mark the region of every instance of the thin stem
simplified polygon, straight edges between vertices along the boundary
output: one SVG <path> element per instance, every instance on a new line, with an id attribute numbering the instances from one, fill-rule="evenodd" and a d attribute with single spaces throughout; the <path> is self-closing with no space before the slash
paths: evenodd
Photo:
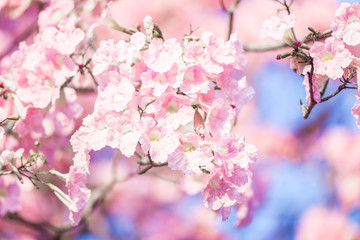
<path id="1" fill-rule="evenodd" d="M 166 166 L 168 165 L 167 161 L 166 163 L 158 164 L 154 164 L 151 159 L 150 157 L 150 164 L 146 167 L 142 169 L 141 168 L 141 164 L 138 164 L 137 174 L 138 173 L 140 175 L 144 174 L 149 170 L 154 167 L 161 167 Z"/>
<path id="2" fill-rule="evenodd" d="M 86 68 L 88 71 L 96 86 L 100 86 L 99 85 L 91 70 L 89 67 L 86 67 Z"/>
<path id="3" fill-rule="evenodd" d="M 222 9 L 223 10 L 229 14 L 229 22 L 228 33 L 228 37 L 227 39 L 229 40 L 231 35 L 233 31 L 233 24 L 234 14 L 238 5 L 240 2 L 240 0 L 235 0 L 232 4 L 229 9 L 226 8 L 224 3 L 223 0 L 220 0 L 220 5 Z"/>
<path id="4" fill-rule="evenodd" d="M 346 83 L 345 83 L 341 85 L 340 85 L 336 91 L 332 94 L 320 100 L 322 101 L 319 102 L 323 102 L 327 101 L 338 94 L 339 93 L 344 89 L 358 89 L 355 87 L 350 87 L 346 86 Z"/>
<path id="5" fill-rule="evenodd" d="M 316 104 L 316 101 L 314 100 L 313 85 L 312 79 L 314 72 L 314 66 L 311 58 L 311 64 L 310 62 L 311 68 L 310 72 L 307 73 L 308 75 L 310 97 L 310 103 L 308 107 L 307 108 L 303 106 L 301 100 L 300 102 L 302 110 L 304 120 L 305 118 L 306 120 L 309 116 L 313 108 Z"/>
<path id="6" fill-rule="evenodd" d="M 243 46 L 244 51 L 249 52 L 258 52 L 274 50 L 283 48 L 290 47 L 289 45 L 282 41 L 276 41 L 278 42 L 259 43 L 246 44 L 244 45 Z M 319 40 L 324 39 L 329 37 L 331 35 L 322 35 L 322 36 L 317 39 Z M 304 39 L 300 42 L 305 43 L 312 42 L 312 39 Z"/>

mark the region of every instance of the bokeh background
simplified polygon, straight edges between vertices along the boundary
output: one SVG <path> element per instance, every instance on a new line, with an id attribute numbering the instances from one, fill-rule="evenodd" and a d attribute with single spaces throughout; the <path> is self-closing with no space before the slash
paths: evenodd
<path id="1" fill-rule="evenodd" d="M 253 166 L 253 187 L 255 195 L 250 204 L 248 221 L 239 226 L 235 210 L 226 222 L 222 222 L 220 216 L 204 208 L 201 195 L 185 193 L 182 187 L 186 181 L 179 183 L 179 174 L 168 169 L 159 169 L 143 176 L 137 176 L 115 186 L 100 206 L 96 208 L 87 227 L 73 230 L 67 237 L 78 240 L 92 239 L 240 239 L 250 240 L 275 239 L 352 239 L 360 234 L 360 132 L 355 119 L 351 114 L 351 109 L 356 101 L 354 89 L 345 90 L 334 98 L 315 107 L 308 120 L 302 118 L 299 100 L 305 101 L 305 91 L 302 85 L 303 78 L 289 68 L 289 61 L 276 61 L 274 57 L 285 49 L 272 51 L 246 54 L 248 61 L 246 72 L 249 83 L 255 88 L 256 98 L 241 111 L 234 132 L 244 136 L 259 149 L 259 159 Z M 136 27 L 146 15 L 151 15 L 163 32 L 165 38 L 180 38 L 192 29 L 197 29 L 194 34 L 199 35 L 205 31 L 211 31 L 225 39 L 227 35 L 228 14 L 222 10 L 218 0 L 117 0 L 112 4 L 111 15 L 116 21 L 127 27 Z M 258 38 L 261 25 L 267 16 L 276 15 L 281 6 L 272 0 L 241 0 L 235 15 L 234 30 L 243 44 L 269 42 L 273 40 Z M 31 6 L 15 18 L 11 18 L 3 11 L 0 17 L 0 58 L 6 57 L 15 50 L 18 42 L 25 40 L 30 41 L 36 30 L 38 8 Z M 330 0 L 295 0 L 290 9 L 297 15 L 296 36 L 301 39 L 306 35 L 308 26 L 322 30 L 329 29 L 336 9 L 342 1 Z M 92 154 L 90 186 L 105 184 L 109 181 L 109 174 L 112 170 L 112 149 L 107 148 Z M 126 39 L 126 35 L 101 25 L 96 30 L 98 41 L 109 38 Z M 117 169 L 119 175 L 124 176 L 136 166 L 120 159 Z M 32 239 L 32 232 L 20 227 L 22 238 Z M 42 215 L 36 217 L 46 219 L 51 215 L 51 209 L 43 209 Z M 14 236 L 4 223 L 0 228 L 6 236 Z M 90 97 L 84 96 L 85 115 L 93 110 L 86 103 Z M 326 95 L 336 90 L 337 86 L 336 82 L 330 84 Z M 83 18 L 96 18 L 85 12 Z M 225 6 L 229 7 L 232 1 L 224 0 Z M 37 194 L 31 196 L 42 201 Z M 27 206 L 35 212 L 34 206 Z M 353 4 L 358 1 L 345 1 Z"/>

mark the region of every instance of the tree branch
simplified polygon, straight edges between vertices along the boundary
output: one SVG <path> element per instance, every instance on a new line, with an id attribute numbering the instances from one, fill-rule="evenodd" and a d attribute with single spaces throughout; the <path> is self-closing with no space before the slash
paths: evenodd
<path id="1" fill-rule="evenodd" d="M 222 9 L 223 10 L 229 14 L 229 22 L 228 33 L 228 37 L 227 39 L 229 40 L 232 33 L 233 27 L 233 22 L 234 14 L 238 5 L 240 2 L 240 0 L 235 0 L 232 4 L 229 9 L 226 8 L 224 3 L 223 0 L 220 0 L 220 4 Z"/>

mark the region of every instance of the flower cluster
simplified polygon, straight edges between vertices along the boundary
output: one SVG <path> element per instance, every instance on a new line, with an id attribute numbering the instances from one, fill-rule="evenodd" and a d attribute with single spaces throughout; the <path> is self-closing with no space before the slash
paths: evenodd
<path id="1" fill-rule="evenodd" d="M 359 16 L 360 3 L 351 4 L 347 3 L 342 3 L 335 14 L 335 19 L 331 25 L 331 29 L 322 32 L 309 27 L 310 32 L 307 36 L 307 41 L 311 39 L 314 43 L 311 47 L 304 43 L 297 41 L 293 33 L 290 29 L 294 27 L 294 17 L 293 13 L 286 16 L 281 20 L 277 17 L 273 17 L 265 21 L 262 29 L 260 33 L 260 37 L 271 36 L 276 39 L 281 39 L 280 35 L 282 35 L 285 42 L 294 49 L 292 52 L 286 52 L 277 56 L 277 59 L 287 58 L 291 56 L 291 66 L 297 73 L 305 76 L 303 84 L 307 93 L 306 100 L 308 108 L 302 105 L 303 114 L 306 119 L 315 104 L 325 101 L 334 96 L 343 89 L 348 88 L 356 88 L 353 85 L 359 84 L 358 79 L 359 79 L 358 72 L 360 68 L 359 60 L 360 54 L 360 26 Z M 342 84 L 338 91 L 328 97 L 323 98 L 329 78 Z M 359 118 L 358 104 L 355 104 L 353 111 L 354 117 Z M 286 29 L 288 34 L 283 34 Z"/>
<path id="2" fill-rule="evenodd" d="M 94 112 L 85 118 L 81 127 L 73 136 L 71 141 L 75 154 L 74 164 L 88 173 L 89 151 L 99 150 L 106 146 L 118 149 L 127 157 L 140 156 L 139 165 L 152 167 L 168 165 L 172 170 L 180 170 L 189 175 L 211 174 L 204 182 L 203 192 L 205 205 L 214 210 L 226 208 L 222 213 L 225 219 L 230 212 L 228 208 L 245 200 L 250 176 L 249 164 L 256 159 L 256 149 L 251 145 L 246 143 L 242 137 L 229 133 L 242 106 L 251 100 L 255 91 L 248 86 L 242 69 L 246 63 L 242 47 L 234 35 L 226 42 L 211 33 L 204 33 L 201 37 L 187 36 L 181 45 L 176 39 L 162 40 L 156 37 L 147 42 L 145 34 L 137 32 L 127 41 L 104 40 L 92 58 L 93 72 L 99 84 Z"/>

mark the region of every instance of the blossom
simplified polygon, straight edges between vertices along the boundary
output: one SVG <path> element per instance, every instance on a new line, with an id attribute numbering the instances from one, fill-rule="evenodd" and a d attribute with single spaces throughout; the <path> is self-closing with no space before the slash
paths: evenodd
<path id="1" fill-rule="evenodd" d="M 205 68 L 200 65 L 191 65 L 184 70 L 183 81 L 181 85 L 181 91 L 182 91 L 187 94 L 196 93 L 206 93 L 209 91 L 210 87 L 208 77 L 207 79 Z"/>
<path id="2" fill-rule="evenodd" d="M 92 58 L 94 66 L 92 71 L 94 75 L 98 75 L 106 71 L 118 68 L 125 69 L 128 71 L 130 70 L 130 66 L 140 57 L 140 49 L 144 46 L 145 42 L 145 35 L 139 32 L 132 35 L 129 43 L 123 40 L 119 40 L 115 45 L 114 39 L 105 40 L 101 41 L 99 46 Z"/>
<path id="3" fill-rule="evenodd" d="M 118 83 L 111 83 L 107 86 L 106 86 L 104 90 L 99 92 L 98 97 L 98 98 L 95 105 L 95 109 L 106 109 L 110 111 L 113 110 L 117 112 L 120 112 L 126 109 L 128 104 L 132 99 L 135 89 L 131 82 L 126 80 Z"/>
<path id="4" fill-rule="evenodd" d="M 242 168 L 237 165 L 234 169 L 233 175 L 231 177 L 227 177 L 223 172 L 221 168 L 219 168 L 212 172 L 202 190 L 202 194 L 204 198 L 204 202 L 205 206 L 213 210 L 217 210 L 222 208 L 223 214 L 223 221 L 229 216 L 230 212 L 230 207 L 234 206 L 237 203 L 242 203 L 246 199 L 245 194 L 247 188 L 245 187 L 248 180 L 248 173 Z"/>
<path id="5" fill-rule="evenodd" d="M 163 73 L 156 72 L 151 69 L 149 69 L 141 74 L 140 77 L 142 81 L 141 92 L 142 95 L 147 95 L 156 97 L 160 97 L 167 89 L 176 88 L 180 87 L 180 82 L 177 75 L 178 67 L 175 63 L 169 70 Z"/>
<path id="6" fill-rule="evenodd" d="M 59 98 L 61 86 L 64 84 L 68 77 L 74 76 L 76 72 L 75 65 L 68 55 L 64 55 L 51 48 L 47 48 L 46 44 L 41 42 L 36 42 L 29 46 L 25 43 L 22 42 L 19 47 L 19 50 L 13 53 L 11 57 L 15 73 L 14 80 L 15 85 L 13 89 L 21 102 L 25 105 L 30 105 L 37 108 L 45 108 L 50 103 L 54 103 Z"/>
<path id="7" fill-rule="evenodd" d="M 72 0 L 52 0 L 48 6 L 42 11 L 39 14 L 38 20 L 38 24 L 41 30 L 49 26 L 56 26 L 62 19 L 66 18 L 71 11 L 73 11 L 74 7 L 74 1 Z"/>
<path id="8" fill-rule="evenodd" d="M 284 34 L 287 30 L 292 28 L 294 27 L 296 22 L 296 18 L 294 13 L 292 13 L 288 15 L 285 15 L 282 19 L 276 16 L 272 16 L 267 18 L 263 23 L 261 31 L 259 36 L 260 38 L 264 38 L 269 36 L 275 39 L 275 40 L 279 40 L 283 39 L 284 35 Z"/>
<path id="9" fill-rule="evenodd" d="M 182 59 L 181 57 L 182 51 L 180 44 L 174 39 L 168 39 L 163 42 L 161 39 L 156 38 L 151 41 L 148 50 L 144 54 L 143 60 L 147 67 L 154 71 L 154 72 L 162 74 L 169 71 L 175 64 L 181 63 Z"/>
<path id="10" fill-rule="evenodd" d="M 256 148 L 252 145 L 246 142 L 244 137 L 240 137 L 239 135 L 227 133 L 229 134 L 224 134 L 220 139 L 217 139 L 216 149 L 214 151 L 215 153 L 214 160 L 218 165 L 222 166 L 224 172 L 228 177 L 232 176 L 234 169 L 236 165 L 246 170 L 250 169 L 249 168 L 249 164 L 254 162 L 257 158 L 257 152 Z"/>
<path id="11" fill-rule="evenodd" d="M 25 149 L 21 148 L 16 151 L 16 152 L 8 150 L 5 150 L 1 152 L 0 159 L 0 166 L 4 166 L 8 164 L 10 164 L 16 166 L 16 160 L 22 158 L 24 151 L 24 150 Z M 0 169 L 1 171 L 1 167 Z"/>
<path id="12" fill-rule="evenodd" d="M 321 75 L 327 75 L 329 78 L 334 79 L 341 78 L 344 73 L 343 69 L 349 66 L 352 61 L 353 57 L 348 49 L 345 48 L 344 43 L 332 37 L 325 39 L 325 43 L 317 42 L 310 48 L 310 54 L 313 58 L 314 68 L 314 73 Z"/>
<path id="13" fill-rule="evenodd" d="M 211 109 L 209 109 L 207 113 L 207 117 L 205 125 L 207 125 L 205 127 L 209 129 L 209 130 L 213 136 L 220 136 L 226 133 L 230 132 L 233 123 L 235 118 L 235 113 L 234 109 L 230 106 L 226 104 L 226 102 L 221 98 L 217 98 L 219 99 L 214 100 L 212 104 L 211 105 Z"/>
<path id="14" fill-rule="evenodd" d="M 76 48 L 80 42 L 84 39 L 85 35 L 83 31 L 79 28 L 75 28 L 75 22 L 69 20 L 59 24 L 57 28 L 52 26 L 45 28 L 40 36 L 43 43 L 49 48 L 53 48 L 61 54 L 71 54 L 75 52 Z"/>
<path id="15" fill-rule="evenodd" d="M 248 82 L 246 78 L 241 71 L 236 70 L 231 67 L 226 67 L 223 72 L 216 77 L 216 82 L 224 96 L 231 106 L 235 108 L 236 114 L 240 114 L 239 113 L 243 106 L 250 102 L 254 97 L 255 91 L 253 87 L 249 86 Z"/>
<path id="16" fill-rule="evenodd" d="M 87 179 L 87 173 L 81 170 L 81 168 L 77 168 L 76 165 L 70 167 L 69 174 L 66 183 L 70 197 L 76 206 L 76 211 L 69 209 L 71 210 L 70 217 L 69 216 L 72 226 L 78 225 L 79 221 L 80 222 L 83 211 L 90 197 L 90 190 L 86 187 Z"/>
<path id="17" fill-rule="evenodd" d="M 154 163 L 161 164 L 166 162 L 168 158 L 169 154 L 173 153 L 180 143 L 178 139 L 178 134 L 174 131 L 172 127 L 160 120 L 156 125 L 156 121 L 151 118 L 145 118 L 146 123 L 146 127 L 143 135 L 140 139 L 141 147 L 145 154 L 148 153 Z"/>
<path id="18" fill-rule="evenodd" d="M 186 174 L 202 174 L 201 168 L 206 169 L 208 165 L 212 161 L 213 157 L 209 148 L 206 142 L 202 141 L 201 137 L 192 133 L 190 133 L 185 135 L 180 138 L 180 144 L 178 148 L 169 156 L 168 163 L 169 167 L 174 170 L 182 170 Z"/>
<path id="19" fill-rule="evenodd" d="M 331 29 L 333 30 L 333 35 L 337 38 L 344 41 L 347 44 L 353 46 L 360 44 L 360 3 L 352 3 L 354 4 L 346 3 L 342 3 L 335 13 L 335 19 L 331 25 Z"/>
<path id="20" fill-rule="evenodd" d="M 172 126 L 175 131 L 180 125 L 185 125 L 192 121 L 194 113 L 194 109 L 191 107 L 191 103 L 189 98 L 181 95 L 177 95 L 174 91 L 173 93 L 162 94 L 159 98 L 155 100 L 153 104 L 150 105 L 147 112 L 150 113 L 154 113 L 156 120 L 163 119 L 170 124 L 168 126 Z"/>

